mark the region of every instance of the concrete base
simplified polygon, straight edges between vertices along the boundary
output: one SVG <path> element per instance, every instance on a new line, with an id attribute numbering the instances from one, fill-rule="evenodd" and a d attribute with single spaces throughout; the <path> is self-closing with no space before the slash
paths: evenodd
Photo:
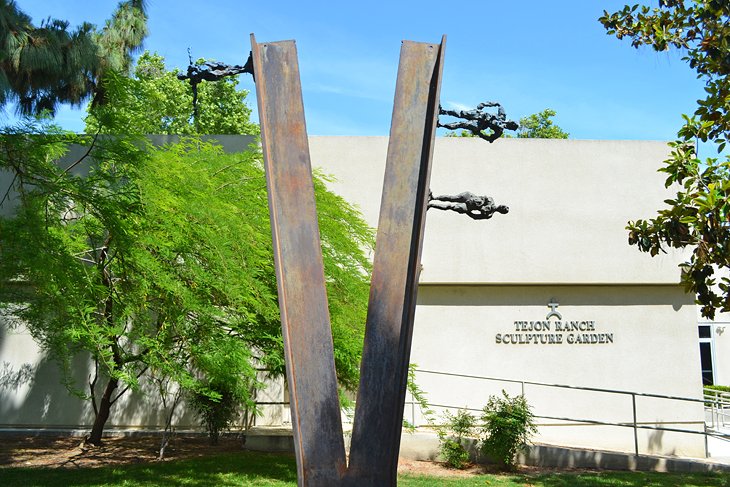
<path id="1" fill-rule="evenodd" d="M 579 449 L 540 444 L 529 445 L 527 452 L 518 455 L 518 463 L 522 465 L 569 469 L 578 468 L 609 470 L 651 471 L 664 472 L 701 472 L 730 471 L 730 462 L 672 457 L 635 455 L 627 453 Z M 291 429 L 272 427 L 255 427 L 250 429 L 246 437 L 245 448 L 260 451 L 293 452 L 293 438 Z M 432 432 L 417 431 L 412 433 L 404 433 L 401 438 L 400 456 L 409 460 L 438 461 L 438 437 Z M 469 442 L 468 449 L 472 456 L 472 460 L 478 463 L 491 463 L 489 459 L 479 454 L 474 440 Z"/>
<path id="2" fill-rule="evenodd" d="M 590 450 L 584 450 L 548 445 L 531 445 L 526 452 L 519 455 L 518 463 L 525 465 L 556 468 L 586 468 L 608 470 L 650 471 L 663 472 L 676 472 L 681 473 L 730 471 L 730 463 L 720 463 L 710 460 L 657 456 L 637 455 L 625 453 Z"/>
<path id="3" fill-rule="evenodd" d="M 293 433 L 291 428 L 279 427 L 260 427 L 254 426 L 245 433 L 244 447 L 249 450 L 272 452 L 294 452 L 294 446 Z"/>
<path id="4" fill-rule="evenodd" d="M 533 444 L 528 447 L 527 451 L 518 456 L 518 463 L 522 465 L 556 468 L 581 468 L 611 470 L 649 471 L 666 472 L 693 472 L 730 471 L 730 462 L 725 462 L 720 459 L 701 459 L 643 455 L 637 456 L 630 453 L 601 451 L 540 444 Z M 400 456 L 412 460 L 433 461 L 438 459 L 438 438 L 435 433 L 418 431 L 410 434 L 404 433 L 401 439 Z M 493 462 L 479 453 L 473 439 L 466 445 L 474 462 L 488 464 Z"/>

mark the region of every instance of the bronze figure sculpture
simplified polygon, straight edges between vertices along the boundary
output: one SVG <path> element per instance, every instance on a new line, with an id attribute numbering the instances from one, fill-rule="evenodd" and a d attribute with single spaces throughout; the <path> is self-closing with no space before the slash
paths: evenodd
<path id="1" fill-rule="evenodd" d="M 456 195 L 443 195 L 435 197 L 429 193 L 429 198 L 428 209 L 433 208 L 441 210 L 449 210 L 466 215 L 475 220 L 490 219 L 495 213 L 508 214 L 509 208 L 504 205 L 496 205 L 492 197 L 476 195 L 470 192 L 463 192 Z"/>
<path id="2" fill-rule="evenodd" d="M 438 126 L 451 130 L 464 129 L 481 138 L 491 143 L 503 135 L 505 130 L 517 130 L 519 126 L 516 122 L 507 119 L 504 109 L 499 102 L 486 102 L 478 104 L 475 109 L 469 110 L 453 110 L 445 109 L 439 106 L 439 114 L 462 119 L 458 121 L 443 124 L 439 122 Z M 497 114 L 490 113 L 484 109 L 497 107 Z"/>
<path id="3" fill-rule="evenodd" d="M 193 98 L 192 102 L 193 108 L 192 118 L 196 124 L 198 119 L 197 114 L 198 86 L 202 81 L 218 81 L 226 77 L 233 76 L 244 73 L 248 73 L 254 75 L 252 58 L 250 55 L 245 65 L 229 65 L 221 62 L 207 61 L 200 64 L 193 63 L 191 56 L 190 61 L 185 74 L 177 74 L 178 80 L 188 80 L 191 86 Z"/>

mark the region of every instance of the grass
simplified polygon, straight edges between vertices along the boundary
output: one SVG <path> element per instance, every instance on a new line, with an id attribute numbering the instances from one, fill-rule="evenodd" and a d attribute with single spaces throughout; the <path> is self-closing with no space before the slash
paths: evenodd
<path id="1" fill-rule="evenodd" d="M 599 472 L 595 473 L 558 473 L 527 475 L 480 475 L 468 478 L 442 478 L 401 476 L 398 485 L 402 487 L 424 487 L 428 486 L 451 487 L 528 487 L 659 487 L 672 486 L 699 487 L 730 486 L 730 479 L 727 474 L 705 474 L 701 473 L 687 474 L 647 473 L 641 472 Z"/>
<path id="2" fill-rule="evenodd" d="M 296 486 L 296 469 L 293 457 L 286 455 L 246 452 L 224 454 L 196 459 L 110 467 L 66 469 L 48 468 L 0 468 L 0 485 L 5 487 L 18 486 L 37 487 L 104 486 L 157 486 L 161 487 L 193 485 L 205 487 L 222 486 Z M 678 474 L 611 472 L 569 473 L 482 475 L 464 478 L 442 478 L 418 476 L 401 476 L 398 484 L 402 487 L 468 487 L 472 486 L 507 487 L 523 486 L 538 487 L 592 487 L 596 486 L 647 487 L 681 486 L 692 487 L 730 487 L 730 474 Z"/>

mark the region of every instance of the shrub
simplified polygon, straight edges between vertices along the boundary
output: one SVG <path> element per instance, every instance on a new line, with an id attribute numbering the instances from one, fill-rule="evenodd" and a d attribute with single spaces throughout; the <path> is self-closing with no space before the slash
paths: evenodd
<path id="1" fill-rule="evenodd" d="M 537 430 L 533 420 L 534 417 L 526 400 L 523 395 L 511 397 L 503 390 L 502 397 L 496 396 L 490 396 L 488 403 L 484 408 L 481 418 L 483 423 L 482 432 L 484 436 L 480 448 L 482 452 L 501 464 L 508 470 L 514 469 L 517 453 L 526 447 L 530 438 Z"/>
<path id="2" fill-rule="evenodd" d="M 453 468 L 462 469 L 468 465 L 469 461 L 469 454 L 464 445 L 464 440 L 468 437 L 473 436 L 475 429 L 475 419 L 468 411 L 461 409 L 454 415 L 447 411 L 444 415 L 445 425 L 438 430 L 439 442 L 439 452 L 449 466 Z"/>
<path id="3" fill-rule="evenodd" d="M 204 393 L 196 392 L 191 395 L 191 404 L 196 414 L 207 431 L 212 445 L 217 445 L 221 430 L 227 430 L 238 416 L 241 408 L 245 401 L 237 392 L 224 384 L 217 384 Z"/>

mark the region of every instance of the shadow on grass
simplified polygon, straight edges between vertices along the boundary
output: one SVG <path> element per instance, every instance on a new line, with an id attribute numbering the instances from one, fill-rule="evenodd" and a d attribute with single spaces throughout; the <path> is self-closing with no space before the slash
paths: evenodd
<path id="1" fill-rule="evenodd" d="M 202 487 L 251 485 L 262 486 L 296 486 L 296 469 L 294 458 L 289 455 L 241 452 L 194 459 L 158 463 L 90 468 L 62 469 L 34 468 L 10 468 L 0 469 L 0 483 L 4 486 L 52 487 L 87 486 L 157 486 L 161 487 L 187 485 L 193 485 Z"/>
<path id="2" fill-rule="evenodd" d="M 272 454 L 243 451 L 193 459 L 166 462 L 91 468 L 0 468 L 0 486 L 5 487 L 25 486 L 30 487 L 99 487 L 103 486 L 144 487 L 198 486 L 203 487 L 232 486 L 249 486 L 272 487 L 297 486 L 296 467 L 293 456 L 284 454 Z M 401 476 L 399 482 L 399 487 L 483 487 L 487 485 L 491 487 L 663 487 L 730 487 L 730 474 L 673 474 L 634 472 L 596 472 L 592 473 L 564 473 L 477 475 L 457 478 L 446 478 L 411 476 Z"/>

